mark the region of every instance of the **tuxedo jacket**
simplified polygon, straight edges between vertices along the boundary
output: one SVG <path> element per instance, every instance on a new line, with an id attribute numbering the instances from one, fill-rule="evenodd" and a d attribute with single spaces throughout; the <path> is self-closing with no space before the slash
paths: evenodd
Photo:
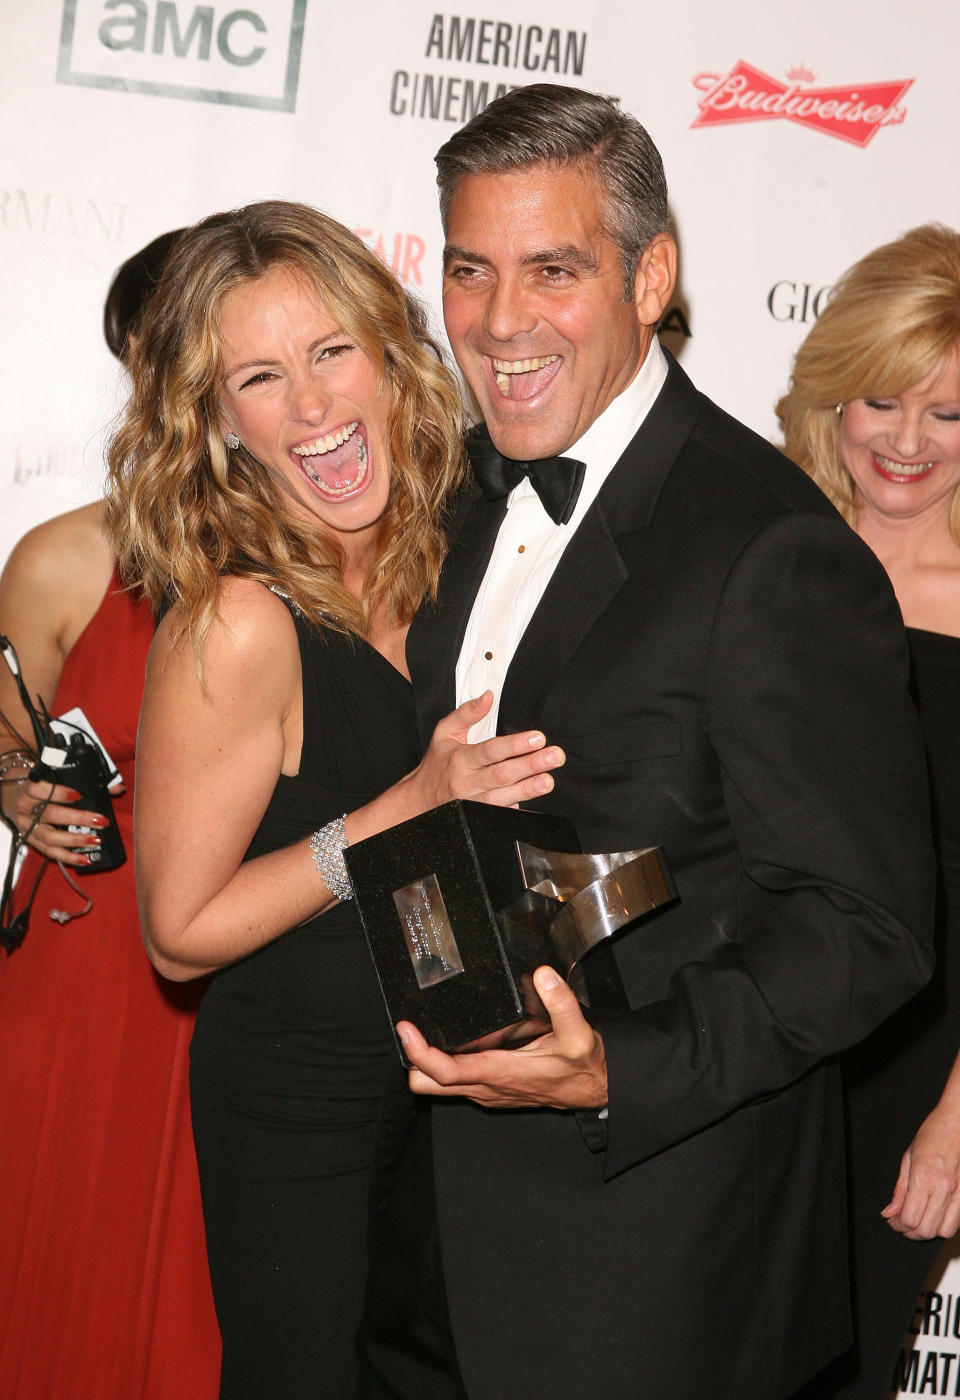
<path id="1" fill-rule="evenodd" d="M 609 1116 L 549 1110 L 493 1111 L 442 1099 L 432 1109 L 438 1223 L 453 1332 L 469 1400 L 769 1399 L 787 1395 L 849 1341 L 841 1107 L 832 1055 L 861 1038 L 924 983 L 931 970 L 933 862 L 920 730 L 907 693 L 908 664 L 898 607 L 881 566 L 802 471 L 700 394 L 673 360 L 661 394 L 572 538 L 508 668 L 499 709 L 500 733 L 536 726 L 567 753 L 552 793 L 532 806 L 573 819 L 585 851 L 663 846 L 680 900 L 616 936 L 614 950 L 631 1011 L 599 1022 L 609 1074 Z M 436 603 L 419 614 L 407 642 L 423 740 L 455 703 L 455 666 L 467 619 L 506 506 L 475 496 L 461 514 Z"/>

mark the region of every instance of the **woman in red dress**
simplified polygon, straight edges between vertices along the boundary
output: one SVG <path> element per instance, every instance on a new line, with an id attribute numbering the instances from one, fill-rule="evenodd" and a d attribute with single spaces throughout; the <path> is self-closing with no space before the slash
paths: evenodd
<path id="1" fill-rule="evenodd" d="M 202 985 L 171 985 L 154 973 L 142 946 L 137 917 L 132 848 L 133 759 L 145 664 L 155 619 L 141 594 L 121 588 L 96 502 L 34 528 L 15 548 L 0 579 L 0 631 L 14 643 L 29 693 L 42 695 L 54 717 L 78 705 L 115 762 L 125 785 L 113 806 L 128 859 L 114 870 L 77 874 L 91 860 L 73 848 L 100 839 L 68 833 L 64 823 L 95 826 L 95 815 L 62 807 L 71 795 L 61 786 L 43 810 L 31 810 L 50 794 L 50 784 L 32 784 L 10 754 L 21 747 L 18 737 L 0 728 L 3 811 L 33 846 L 17 881 L 18 910 L 40 876 L 23 942 L 0 959 L 0 1391 L 5 1400 L 213 1400 L 219 1385 L 219 1340 L 210 1291 L 188 1101 L 187 1052 Z M 120 296 L 141 304 L 172 235 L 125 263 L 108 299 L 107 332 Z M 6 666 L 0 666 L 0 707 L 25 738 L 31 731 Z M 72 889 L 56 862 L 76 878 Z"/>

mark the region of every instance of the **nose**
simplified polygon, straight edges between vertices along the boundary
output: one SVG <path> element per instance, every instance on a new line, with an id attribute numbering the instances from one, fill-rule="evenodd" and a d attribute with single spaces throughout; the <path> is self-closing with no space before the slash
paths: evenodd
<path id="1" fill-rule="evenodd" d="M 904 460 L 919 456 L 925 441 L 922 413 L 921 408 L 911 405 L 901 408 L 891 432 L 891 441 L 897 455 Z"/>
<path id="2" fill-rule="evenodd" d="M 293 418 L 313 426 L 321 424 L 328 413 L 332 400 L 332 396 L 320 380 L 304 372 L 291 383 L 290 398 L 290 411 Z"/>
<path id="3" fill-rule="evenodd" d="M 532 331 L 536 323 L 536 315 L 524 294 L 522 286 L 515 280 L 508 278 L 498 278 L 488 298 L 485 310 L 484 327 L 490 338 L 506 343 L 518 336 Z"/>

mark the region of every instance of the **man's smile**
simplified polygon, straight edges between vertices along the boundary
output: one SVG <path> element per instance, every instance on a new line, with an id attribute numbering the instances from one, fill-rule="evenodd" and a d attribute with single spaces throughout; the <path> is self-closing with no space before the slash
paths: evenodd
<path id="1" fill-rule="evenodd" d="M 558 374 L 563 361 L 559 355 L 550 355 L 513 360 L 489 357 L 495 383 L 502 397 L 513 400 L 529 400 L 549 386 Z"/>

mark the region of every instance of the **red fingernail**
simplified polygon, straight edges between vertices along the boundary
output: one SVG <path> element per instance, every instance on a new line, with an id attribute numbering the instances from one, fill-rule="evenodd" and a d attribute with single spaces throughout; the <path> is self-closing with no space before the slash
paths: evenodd
<path id="1" fill-rule="evenodd" d="M 92 846 L 99 847 L 101 843 L 99 836 L 89 835 L 84 838 L 83 844 L 87 846 Z"/>
<path id="2" fill-rule="evenodd" d="M 109 826 L 109 819 L 104 816 L 97 815 L 90 818 L 88 824 L 93 827 L 100 829 L 105 828 Z"/>
<path id="3" fill-rule="evenodd" d="M 74 802 L 80 800 L 82 796 L 81 792 L 72 789 L 66 789 L 67 796 L 64 800 L 68 802 Z"/>

